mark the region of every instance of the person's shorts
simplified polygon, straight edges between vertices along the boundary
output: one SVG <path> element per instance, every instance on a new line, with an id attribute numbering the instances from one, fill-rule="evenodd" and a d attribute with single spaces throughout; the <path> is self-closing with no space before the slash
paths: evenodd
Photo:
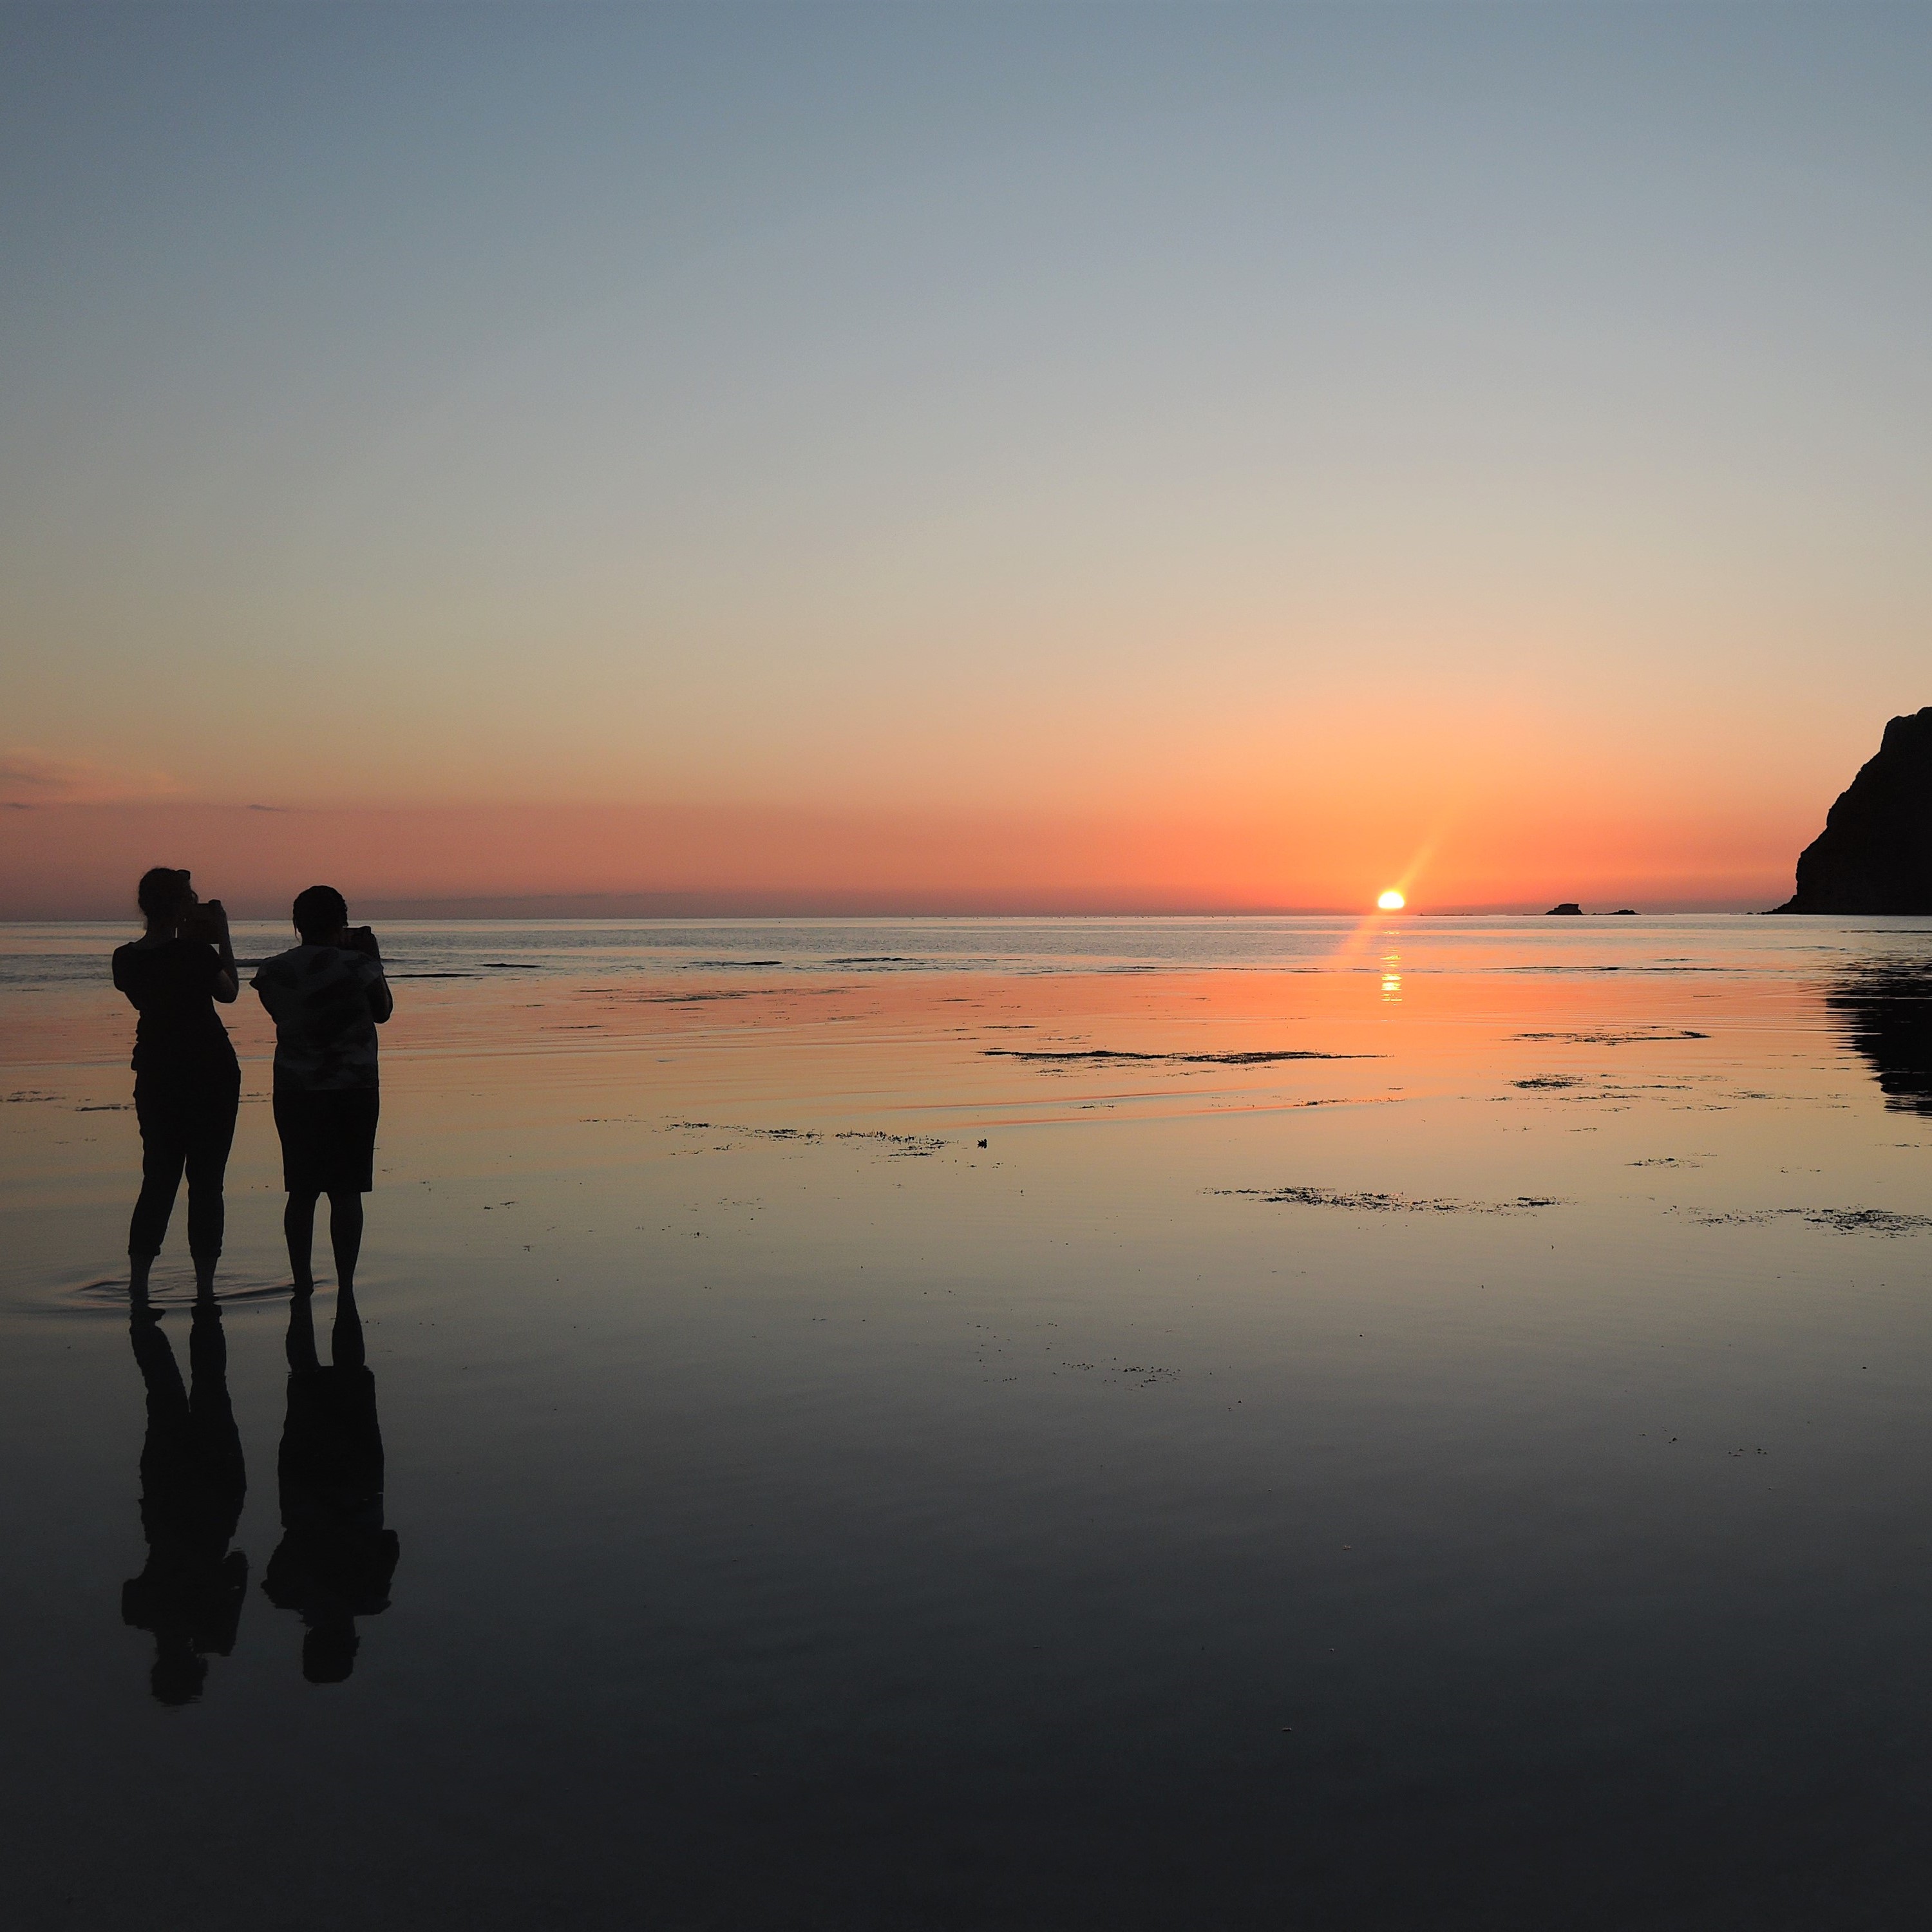
<path id="1" fill-rule="evenodd" d="M 281 1142 L 285 1190 L 291 1194 L 369 1192 L 373 1186 L 373 1158 L 379 1111 L 380 1089 L 368 1088 L 315 1091 L 278 1088 L 272 1095 L 274 1117 Z"/>

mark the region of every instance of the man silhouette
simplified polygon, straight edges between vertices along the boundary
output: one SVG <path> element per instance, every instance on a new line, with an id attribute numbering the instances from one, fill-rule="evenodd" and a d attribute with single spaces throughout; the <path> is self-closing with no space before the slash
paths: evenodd
<path id="1" fill-rule="evenodd" d="M 349 928 L 346 901 L 334 888 L 318 886 L 305 890 L 293 902 L 293 920 L 302 944 L 262 963 L 251 982 L 277 1027 L 272 1108 L 282 1146 L 287 1202 L 284 1226 L 296 1288 L 311 1291 L 314 1218 L 317 1198 L 326 1192 L 331 1204 L 330 1232 L 339 1289 L 352 1292 L 364 1220 L 361 1196 L 371 1190 L 380 1095 L 376 1026 L 388 1021 L 394 1006 L 375 937 L 368 928 Z"/>

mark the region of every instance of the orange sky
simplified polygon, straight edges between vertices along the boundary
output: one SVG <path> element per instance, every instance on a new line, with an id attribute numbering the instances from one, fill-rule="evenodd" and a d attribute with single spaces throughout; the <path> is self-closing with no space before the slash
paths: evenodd
<path id="1" fill-rule="evenodd" d="M 598 911 L 597 895 L 646 896 L 610 908 L 634 912 L 1192 910 L 1364 908 L 1388 884 L 1404 886 L 1414 910 L 1544 906 L 1570 897 L 1597 908 L 1766 907 L 1788 892 L 1791 834 L 1703 819 L 1691 837 L 1669 824 L 1554 812 L 1539 820 L 1492 812 L 1426 838 L 1372 809 L 1323 821 L 1078 820 L 1066 818 L 560 805 L 279 809 L 166 803 L 75 805 L 0 812 L 0 885 L 13 917 L 123 916 L 138 872 L 154 862 L 190 866 L 204 895 L 221 896 L 236 913 L 280 915 L 302 886 L 333 882 L 365 908 L 383 902 L 464 912 L 538 910 L 548 896 Z"/>
<path id="2" fill-rule="evenodd" d="M 1930 701 L 1932 408 L 1922 346 L 1932 289 L 1932 33 L 1916 10 L 1691 10 L 1388 8 L 1062 8 L 774 9 L 752 32 L 722 9 L 334 9 L 22 14 L 0 70 L 0 222 L 10 268 L 0 408 L 0 916 L 121 910 L 147 863 L 188 864 L 208 891 L 266 908 L 316 878 L 376 899 L 694 893 L 713 906 L 1355 908 L 1400 881 L 1418 908 L 1770 904 L 1890 716 Z"/>

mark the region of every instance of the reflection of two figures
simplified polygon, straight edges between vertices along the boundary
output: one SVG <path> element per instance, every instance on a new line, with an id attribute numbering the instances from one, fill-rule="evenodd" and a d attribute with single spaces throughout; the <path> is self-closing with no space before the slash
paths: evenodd
<path id="1" fill-rule="evenodd" d="M 219 1304 L 205 1294 L 191 1313 L 187 1385 L 156 1311 L 141 1297 L 132 1309 L 131 1343 L 147 1391 L 147 1428 L 141 1458 L 141 1521 L 149 1550 L 145 1569 L 122 1588 L 123 1621 L 154 1634 L 155 1649 L 150 1680 L 154 1696 L 165 1705 L 187 1705 L 200 1695 L 212 1656 L 232 1654 L 247 1588 L 248 1558 L 231 1547 L 247 1491 L 243 1452 L 226 1382 L 226 1349 Z M 400 1545 L 383 1522 L 384 1461 L 373 1376 L 365 1362 L 362 1324 L 352 1288 L 338 1294 L 328 1366 L 319 1360 L 310 1293 L 292 1297 L 286 1345 L 290 1375 L 278 1467 L 282 1540 L 268 1562 L 262 1588 L 277 1607 L 298 1612 L 305 1626 L 302 1667 L 310 1682 L 335 1683 L 350 1676 L 359 1642 L 355 1620 L 385 1610 Z"/>
<path id="2" fill-rule="evenodd" d="M 277 1606 L 298 1612 L 306 1628 L 302 1649 L 303 1674 L 313 1683 L 338 1683 L 350 1676 L 359 1643 L 355 1619 L 386 1610 L 400 1546 L 396 1534 L 384 1526 L 384 1460 L 373 1373 L 366 1365 L 362 1328 L 352 1286 L 346 1281 L 338 1293 L 327 1366 L 318 1357 L 311 1293 L 298 1290 L 292 1296 L 286 1346 L 289 1373 L 286 1413 L 278 1461 L 283 1539 L 268 1563 L 262 1588 Z"/>

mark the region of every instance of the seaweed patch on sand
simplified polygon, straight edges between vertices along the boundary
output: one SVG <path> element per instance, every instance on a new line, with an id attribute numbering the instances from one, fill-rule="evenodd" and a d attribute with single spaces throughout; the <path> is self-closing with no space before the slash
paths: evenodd
<path id="1" fill-rule="evenodd" d="M 1100 1048 L 1055 1050 L 994 1048 L 982 1050 L 983 1056 L 1011 1058 L 1022 1061 L 1059 1065 L 1118 1063 L 1231 1066 L 1259 1065 L 1289 1061 L 1360 1060 L 1384 1058 L 1382 1054 L 1337 1054 L 1310 1050 L 1264 1050 L 1214 1052 L 1154 1052 Z"/>
<path id="2" fill-rule="evenodd" d="M 1220 1189 L 1207 1190 L 1215 1196 L 1255 1198 L 1271 1204 L 1340 1208 L 1356 1212 L 1502 1214 L 1568 1204 L 1558 1198 L 1522 1196 L 1509 1202 L 1468 1202 L 1452 1198 L 1420 1198 L 1380 1192 L 1349 1192 L 1317 1187 L 1290 1186 L 1265 1189 Z"/>
<path id="3" fill-rule="evenodd" d="M 1115 1358 L 1104 1364 L 1086 1360 L 1063 1360 L 1059 1366 L 1074 1372 L 1097 1372 L 1103 1376 L 1114 1376 L 1126 1384 L 1127 1378 L 1138 1378 L 1128 1385 L 1146 1388 L 1178 1379 L 1179 1369 L 1166 1365 L 1123 1365 Z"/>
<path id="4" fill-rule="evenodd" d="M 1734 1212 L 1694 1213 L 1690 1218 L 1699 1226 L 1710 1227 L 1727 1226 L 1763 1226 L 1780 1220 L 1797 1219 L 1812 1226 L 1842 1233 L 1870 1233 L 1892 1237 L 1932 1231 L 1932 1216 L 1876 1208 L 1787 1208 Z"/>
<path id="5" fill-rule="evenodd" d="M 1510 1036 L 1514 1040 L 1615 1046 L 1638 1043 L 1654 1043 L 1708 1039 L 1708 1034 L 1690 1030 L 1606 1030 L 1594 1031 L 1529 1031 Z"/>
<path id="6" fill-rule="evenodd" d="M 936 1154 L 947 1144 L 944 1138 L 932 1136 L 894 1134 L 880 1130 L 841 1130 L 835 1137 L 840 1141 L 867 1141 L 884 1144 L 888 1152 L 895 1156 L 924 1157 Z"/>

